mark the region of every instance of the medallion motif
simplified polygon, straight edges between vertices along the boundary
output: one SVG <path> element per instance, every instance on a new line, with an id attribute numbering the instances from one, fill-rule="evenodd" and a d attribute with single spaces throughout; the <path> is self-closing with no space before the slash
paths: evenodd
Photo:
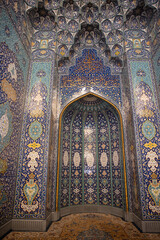
<path id="1" fill-rule="evenodd" d="M 28 146 L 30 148 L 35 149 L 40 147 L 42 145 L 38 143 L 37 143 L 34 141 L 33 143 L 29 143 Z"/>
<path id="2" fill-rule="evenodd" d="M 63 158 L 64 166 L 67 166 L 69 161 L 68 152 L 69 151 L 65 151 L 64 154 Z"/>
<path id="3" fill-rule="evenodd" d="M 75 152 L 73 159 L 73 160 L 75 167 L 79 167 L 80 161 L 80 154 L 77 152 Z"/>
<path id="4" fill-rule="evenodd" d="M 150 142 L 143 145 L 147 148 L 153 149 L 151 148 L 156 148 L 157 146 L 157 144 L 156 143 L 152 143 L 150 140 Z"/>
<path id="5" fill-rule="evenodd" d="M 119 152 L 115 151 L 113 153 L 113 162 L 115 167 L 117 167 L 119 162 L 119 158 L 118 153 Z"/>
<path id="6" fill-rule="evenodd" d="M 154 124 L 148 120 L 144 122 L 142 126 L 142 132 L 145 137 L 149 140 L 150 140 L 155 136 L 156 132 L 156 130 Z"/>
<path id="7" fill-rule="evenodd" d="M 102 167 L 106 167 L 107 166 L 108 158 L 106 152 L 103 152 L 101 155 L 100 160 Z"/>
<path id="8" fill-rule="evenodd" d="M 42 132 L 42 126 L 40 122 L 36 121 L 32 122 L 29 128 L 29 133 L 30 137 L 34 140 L 36 140 L 41 136 Z"/>
<path id="9" fill-rule="evenodd" d="M 86 158 L 86 162 L 89 168 L 90 166 L 90 168 L 93 167 L 94 162 L 94 158 L 93 153 L 89 151 L 85 151 L 84 156 Z"/>

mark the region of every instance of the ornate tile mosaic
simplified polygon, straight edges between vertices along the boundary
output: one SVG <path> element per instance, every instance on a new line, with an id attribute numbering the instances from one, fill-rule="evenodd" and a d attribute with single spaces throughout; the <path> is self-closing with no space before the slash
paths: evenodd
<path id="1" fill-rule="evenodd" d="M 159 78 L 159 63 L 160 19 L 159 10 L 160 4 L 158 0 L 134 1 L 114 1 L 78 0 L 74 1 L 64 0 L 57 1 L 47 0 L 43 1 L 29 0 L 20 1 L 16 0 L 1 0 L 0 5 L 0 209 L 0 224 L 5 224 L 14 214 L 15 218 L 45 219 L 46 201 L 54 207 L 55 201 L 58 125 L 58 119 L 61 110 L 72 101 L 86 93 L 91 92 L 100 96 L 114 104 L 121 112 L 124 125 L 126 163 L 129 198 L 129 210 L 145 220 L 158 220 L 160 215 L 160 182 L 159 173 L 160 145 L 159 128 L 160 120 L 158 104 Z M 119 118 L 112 108 L 98 99 L 100 108 L 96 108 L 94 102 L 86 100 L 86 105 L 82 99 L 74 103 L 65 113 L 62 120 L 61 144 L 60 189 L 59 208 L 73 205 L 96 204 L 108 205 L 125 209 L 125 202 L 123 181 L 122 146 Z M 52 173 L 48 178 L 54 178 L 49 184 L 50 193 L 46 196 L 49 144 L 49 138 L 51 111 L 56 107 L 56 113 L 52 120 L 53 126 L 52 133 L 56 143 L 53 151 L 54 159 L 50 158 L 50 166 Z M 15 195 L 15 204 L 13 213 L 13 197 Z M 28 72 L 29 58 L 31 58 L 29 71 Z M 126 88 L 126 79 L 130 80 Z M 54 96 L 52 96 L 52 88 L 54 88 Z M 18 168 L 18 174 L 16 180 L 16 172 Z"/>
<path id="2" fill-rule="evenodd" d="M 160 208 L 159 205 L 159 193 L 157 196 L 156 192 L 160 188 L 159 169 L 159 143 L 160 139 L 159 132 L 159 114 L 156 103 L 157 103 L 157 99 L 155 99 L 155 95 L 153 79 L 152 66 L 148 60 L 135 61 L 131 60 L 129 65 L 131 73 L 130 78 L 131 82 L 132 96 L 133 99 L 132 102 L 134 110 L 134 116 L 136 135 L 137 156 L 139 171 L 139 178 L 141 182 L 140 188 L 141 192 L 141 197 L 142 211 L 143 219 L 159 219 Z"/>
<path id="3" fill-rule="evenodd" d="M 27 99 L 24 116 L 23 129 L 21 139 L 21 143 L 19 163 L 17 181 L 14 212 L 14 217 L 25 218 L 45 218 L 46 190 L 47 176 L 48 156 L 49 138 L 51 102 L 53 79 L 53 72 L 54 66 L 52 61 L 44 61 L 38 60 L 32 62 L 30 68 L 29 83 L 27 93 Z"/>
<path id="4" fill-rule="evenodd" d="M 118 114 L 107 103 L 92 95 L 89 95 L 79 100 L 71 105 L 68 110 L 65 110 L 64 116 L 62 122 L 61 147 L 60 174 L 60 192 L 59 207 L 64 207 L 74 205 L 96 204 L 114 206 L 114 207 L 125 208 L 125 202 L 123 180 L 123 173 L 122 152 L 121 147 L 122 143 L 120 129 L 120 124 Z"/>
<path id="5" fill-rule="evenodd" d="M 23 45 L 20 40 L 18 33 L 16 31 L 14 24 L 8 15 L 7 11 L 3 8 L 0 7 L 0 20 L 1 18 L 0 25 L 0 42 L 5 42 L 9 47 L 16 55 L 20 67 L 23 72 L 24 76 L 24 82 L 28 81 L 27 80 L 28 67 L 29 57 Z"/>
<path id="6" fill-rule="evenodd" d="M 103 62 L 104 61 L 97 56 L 97 51 L 93 49 L 85 49 L 82 53 L 82 57 L 77 58 L 75 66 L 69 68 L 69 75 L 65 75 L 61 76 L 60 81 L 61 98 L 61 102 L 62 106 L 67 100 L 67 102 L 73 97 L 75 93 L 80 93 L 87 89 L 89 90 L 87 91 L 93 91 L 100 94 L 101 95 L 103 95 L 112 101 L 118 104 L 121 103 L 120 79 L 120 75 L 113 75 L 112 76 L 110 67 L 106 67 Z"/>
<path id="7" fill-rule="evenodd" d="M 0 201 L 1 213 L 0 220 L 3 224 L 7 219 L 12 217 L 13 199 L 15 189 L 17 160 L 19 151 L 19 140 L 21 132 L 21 123 L 23 116 L 23 112 L 25 92 L 24 90 L 25 86 L 23 79 L 23 73 L 20 68 L 19 63 L 17 59 L 15 54 L 11 51 L 5 43 L 0 43 L 1 67 L 1 74 L 0 79 L 1 83 L 0 90 L 0 149 L 0 183 L 1 189 L 0 187 L 1 196 Z"/>
<path id="8" fill-rule="evenodd" d="M 16 181 L 17 159 L 18 159 L 21 130 L 23 116 L 25 93 L 25 86 L 27 78 L 28 64 L 28 57 L 26 52 L 23 46 L 20 41 L 20 39 L 14 28 L 13 24 L 5 9 L 0 8 L 0 225 L 4 224 L 12 218 L 15 190 Z"/>
<path id="9" fill-rule="evenodd" d="M 26 13 L 25 4 L 23 0 L 22 1 L 16 0 L 2 0 L 0 4 L 2 3 L 2 5 L 6 11 L 12 21 L 14 28 L 19 36 L 19 43 L 20 41 L 23 45 L 23 47 L 28 53 L 29 54 L 31 46 L 30 47 L 31 34 L 32 30 L 30 26 L 30 24 L 28 24 Z M 11 31 L 12 31 L 12 28 L 10 28 L 10 29 L 6 26 L 5 28 L 7 32 L 8 36 L 9 34 L 9 33 L 8 28 Z M 12 41 L 10 44 L 12 45 Z M 3 20 L 5 21 L 4 17 Z"/>

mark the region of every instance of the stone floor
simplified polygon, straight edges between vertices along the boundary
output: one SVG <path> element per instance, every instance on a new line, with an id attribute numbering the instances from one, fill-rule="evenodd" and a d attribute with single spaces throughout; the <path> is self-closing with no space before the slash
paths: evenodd
<path id="1" fill-rule="evenodd" d="M 49 228 L 47 232 L 11 232 L 2 239 L 5 240 L 62 240 L 70 240 L 68 239 L 75 240 L 160 240 L 160 234 L 156 234 L 142 233 L 131 223 L 123 221 L 121 218 L 110 215 L 100 214 L 94 213 L 96 214 L 90 214 L 84 213 L 86 214 L 74 214 L 64 217 L 57 222 L 53 222 Z"/>

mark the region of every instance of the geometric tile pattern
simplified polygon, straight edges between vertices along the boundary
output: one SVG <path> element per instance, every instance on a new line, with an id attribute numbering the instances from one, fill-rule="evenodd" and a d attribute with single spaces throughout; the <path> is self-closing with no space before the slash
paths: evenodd
<path id="1" fill-rule="evenodd" d="M 107 103 L 92 95 L 89 95 L 81 99 L 71 105 L 68 110 L 65 110 L 62 123 L 61 148 L 60 171 L 60 192 L 59 207 L 62 208 L 67 206 L 76 205 L 96 204 L 113 206 L 115 207 L 124 208 L 124 202 L 123 170 L 121 140 L 119 121 L 117 113 Z"/>

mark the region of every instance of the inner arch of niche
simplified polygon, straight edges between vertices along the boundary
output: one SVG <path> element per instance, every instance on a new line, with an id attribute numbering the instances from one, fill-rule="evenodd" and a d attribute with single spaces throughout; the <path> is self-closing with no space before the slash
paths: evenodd
<path id="1" fill-rule="evenodd" d="M 121 113 L 117 107 L 103 98 L 93 93 L 87 93 L 67 105 L 60 115 L 59 132 L 59 145 L 57 171 L 57 185 L 56 206 L 56 210 L 61 212 L 61 216 L 75 212 L 101 212 L 112 213 L 121 216 L 123 216 L 124 211 L 128 211 L 127 183 L 126 178 L 125 157 L 124 150 L 123 129 Z"/>

